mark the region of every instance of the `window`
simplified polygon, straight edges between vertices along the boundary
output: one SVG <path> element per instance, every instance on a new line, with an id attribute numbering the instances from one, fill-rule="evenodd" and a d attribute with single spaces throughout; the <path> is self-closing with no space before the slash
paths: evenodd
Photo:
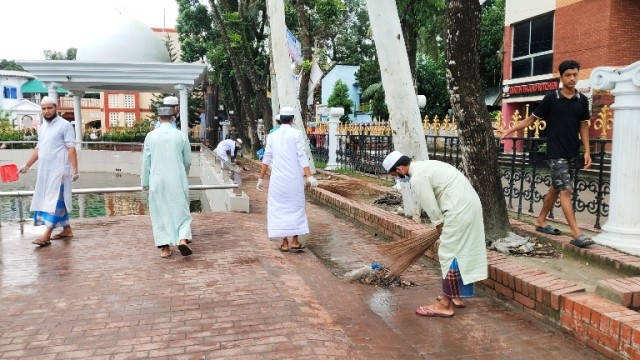
<path id="1" fill-rule="evenodd" d="M 108 97 L 108 106 L 111 108 L 120 108 L 120 98 L 118 94 L 109 94 Z"/>
<path id="2" fill-rule="evenodd" d="M 3 97 L 7 99 L 17 99 L 17 89 L 16 87 L 6 86 L 3 89 Z"/>
<path id="3" fill-rule="evenodd" d="M 552 73 L 553 59 L 553 43 L 554 21 L 554 14 L 550 13 L 513 25 L 512 74 L 512 78 L 516 78 L 547 74 Z"/>
<path id="4" fill-rule="evenodd" d="M 127 127 L 131 127 L 134 125 L 135 121 L 135 113 L 126 112 L 124 113 L 125 125 Z"/>
<path id="5" fill-rule="evenodd" d="M 119 125 L 119 113 L 109 113 L 109 123 L 110 127 L 118 127 Z"/>
<path id="6" fill-rule="evenodd" d="M 131 109 L 135 108 L 135 99 L 134 95 L 129 94 L 125 94 L 124 97 L 124 108 Z"/>

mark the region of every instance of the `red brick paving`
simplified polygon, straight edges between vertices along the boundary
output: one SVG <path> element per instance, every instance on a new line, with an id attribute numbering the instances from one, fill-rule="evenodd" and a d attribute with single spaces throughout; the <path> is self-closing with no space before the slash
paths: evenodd
<path id="1" fill-rule="evenodd" d="M 251 214 L 223 213 L 194 214 L 194 255 L 182 258 L 177 251 L 169 260 L 161 259 L 152 241 L 149 220 L 146 215 L 73 221 L 75 236 L 72 240 L 55 241 L 51 247 L 37 249 L 29 242 L 41 230 L 25 224 L 25 235 L 6 225 L 0 230 L 2 265 L 0 291 L 0 359 L 127 359 L 138 358 L 195 359 L 601 359 L 601 355 L 519 311 L 513 311 L 501 303 L 484 296 L 472 300 L 451 319 L 428 319 L 413 314 L 416 307 L 432 301 L 440 290 L 437 267 L 427 262 L 411 267 L 405 277 L 420 284 L 416 287 L 388 289 L 348 282 L 340 277 L 347 271 L 376 259 L 377 237 L 323 207 L 309 202 L 308 213 L 312 234 L 301 238 L 310 249 L 301 253 L 282 253 L 277 250 L 278 242 L 266 240 L 264 205 L 266 194 L 254 190 L 256 175 L 252 173 L 245 176 L 246 190 L 251 197 Z"/>

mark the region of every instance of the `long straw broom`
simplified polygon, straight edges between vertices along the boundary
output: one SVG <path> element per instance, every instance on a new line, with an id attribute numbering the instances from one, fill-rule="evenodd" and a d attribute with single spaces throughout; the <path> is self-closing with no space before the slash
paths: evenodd
<path id="1" fill-rule="evenodd" d="M 423 256 L 426 251 L 439 239 L 440 233 L 436 228 L 411 237 L 402 239 L 381 245 L 379 247 L 380 254 L 390 262 L 385 264 L 385 268 L 388 269 L 388 275 L 393 276 L 398 276 Z"/>

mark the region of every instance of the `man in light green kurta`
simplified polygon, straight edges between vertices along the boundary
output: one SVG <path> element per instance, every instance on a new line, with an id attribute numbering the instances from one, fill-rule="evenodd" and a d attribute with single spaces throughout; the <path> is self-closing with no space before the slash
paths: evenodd
<path id="1" fill-rule="evenodd" d="M 442 317 L 449 317 L 453 315 L 455 307 L 466 307 L 461 298 L 473 296 L 473 282 L 484 280 L 488 277 L 487 258 L 481 202 L 476 192 L 466 177 L 454 167 L 446 163 L 434 160 L 414 161 L 395 150 L 385 158 L 383 165 L 390 174 L 405 179 L 409 176 L 411 185 L 417 195 L 421 207 L 428 215 L 433 225 L 441 231 L 438 254 L 443 280 L 443 295 L 432 305 L 420 307 L 415 311 L 420 315 Z"/>
<path id="2" fill-rule="evenodd" d="M 148 202 L 155 245 L 161 249 L 161 256 L 167 259 L 171 254 L 170 245 L 178 246 L 178 249 L 183 256 L 189 255 L 193 252 L 187 244 L 192 239 L 191 228 L 192 217 L 190 213 L 187 175 L 191 164 L 191 153 L 189 139 L 185 134 L 171 125 L 172 115 L 172 109 L 168 107 L 160 107 L 158 112 L 161 123 L 160 127 L 148 133 L 144 142 L 141 176 L 141 184 L 144 190 L 149 190 Z"/>

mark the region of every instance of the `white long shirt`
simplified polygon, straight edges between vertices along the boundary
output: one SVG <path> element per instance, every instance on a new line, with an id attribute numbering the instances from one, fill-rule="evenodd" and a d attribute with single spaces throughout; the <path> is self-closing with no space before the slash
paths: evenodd
<path id="1" fill-rule="evenodd" d="M 305 135 L 302 131 L 293 128 L 287 124 L 283 124 L 280 128 L 269 135 L 262 163 L 270 166 L 271 170 L 268 193 L 267 216 L 268 237 L 287 237 L 309 233 L 308 223 L 305 210 L 305 202 L 303 168 L 309 166 L 308 159 L 305 153 L 306 140 Z"/>
<path id="2" fill-rule="evenodd" d="M 55 212 L 60 190 L 60 185 L 64 184 L 64 190 L 63 197 L 67 211 L 70 212 L 72 208 L 71 197 L 72 188 L 71 173 L 71 163 L 69 155 L 69 148 L 75 147 L 75 132 L 72 125 L 66 120 L 57 115 L 51 122 L 44 121 L 38 130 L 38 142 L 37 146 L 38 156 L 38 164 L 36 184 L 30 210 L 51 213 Z"/>
<path id="3" fill-rule="evenodd" d="M 235 152 L 236 144 L 235 140 L 230 139 L 226 139 L 226 140 L 221 141 L 216 148 L 216 150 L 217 156 L 226 161 L 230 161 L 226 153 L 228 151 L 233 156 Z"/>
<path id="4" fill-rule="evenodd" d="M 486 279 L 488 275 L 486 246 L 481 202 L 474 188 L 465 176 L 454 167 L 446 163 L 434 160 L 424 161 L 412 161 L 409 168 L 410 182 L 419 199 L 420 205 L 427 214 L 434 225 L 443 224 L 438 253 L 443 278 L 445 277 L 455 257 L 457 260 L 464 285 Z"/>

